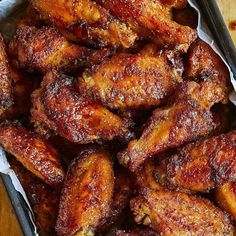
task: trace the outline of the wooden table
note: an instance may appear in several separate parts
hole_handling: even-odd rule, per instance
[[[14,211],[8,198],[4,187],[0,179],[0,236],[23,236],[20,227],[14,214]]]
[[[236,24],[236,1],[234,0],[217,0],[217,1],[219,4],[220,8],[225,20],[227,23],[228,26],[230,22],[234,21]],[[236,45],[236,29],[234,30],[230,30],[231,37],[232,37]]]
[[[9,201],[6,193],[4,188],[0,182],[0,236],[23,236],[13,210]],[[228,22],[232,20],[236,20],[236,1],[234,0],[218,0],[221,9],[226,21]],[[236,43],[236,31],[231,31],[231,35]]]

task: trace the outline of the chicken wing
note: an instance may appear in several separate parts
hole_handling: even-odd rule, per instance
[[[221,208],[229,213],[232,217],[235,222],[236,220],[236,183],[228,183],[220,187],[216,190],[216,198],[217,202]]]
[[[116,137],[124,138],[129,136],[128,126],[128,122],[122,119],[89,98],[81,96],[77,91],[74,85],[74,80],[70,77],[54,72],[46,74],[40,88],[33,93],[32,98],[33,98],[32,102],[34,106],[31,111],[34,120],[44,124],[50,129],[56,132],[56,133],[74,143],[87,143],[102,139],[112,139]]]
[[[133,45],[137,37],[137,36],[126,24],[121,22],[110,15],[108,11],[97,4],[91,0],[83,0],[75,1],[71,0],[67,1],[63,0],[50,1],[44,0],[33,0],[32,3],[35,8],[39,11],[41,15],[44,20],[53,24],[70,40],[78,41],[95,46],[99,46],[103,47],[106,46],[121,47],[128,48]]]
[[[46,26],[39,29],[33,26],[22,25],[18,27],[16,34],[14,38],[10,43],[9,48],[9,53],[11,57],[15,59],[15,64],[21,68],[25,68],[30,71],[35,70],[45,73],[52,70],[52,69],[69,71],[78,69],[84,66],[92,65],[98,63],[111,53],[111,51],[105,48],[97,51],[90,49],[68,42],[55,28]]]
[[[236,181],[236,130],[230,133],[217,136],[193,143],[188,144],[178,149],[177,153],[165,159],[162,163],[163,167],[161,168],[166,170],[160,174],[159,179],[165,179],[166,185],[171,185],[193,191],[204,192],[228,182],[232,182]],[[158,174],[158,167],[157,172]]]
[[[14,101],[13,98],[13,93],[12,80],[10,74],[8,61],[7,56],[5,50],[5,45],[2,37],[0,33],[0,115],[7,109],[12,106]]]
[[[131,171],[135,171],[147,158],[160,153],[168,149],[176,147],[184,143],[209,134],[216,129],[220,122],[215,119],[214,115],[210,111],[208,106],[207,99],[202,92],[202,87],[198,84],[194,82],[189,82],[181,85],[174,96],[174,102],[165,108],[156,109],[147,124],[139,140],[132,140],[125,151],[119,153],[118,157],[121,163],[129,167]]]
[[[226,236],[233,235],[233,228],[227,216],[221,210],[216,207],[209,201],[196,196],[190,195],[183,193],[175,192],[153,191],[152,190],[131,200],[131,211],[132,209],[136,223],[146,225],[152,228],[164,236],[171,235],[224,235]]]
[[[114,176],[111,158],[109,153],[100,149],[92,149],[86,151],[71,163],[65,180],[60,202],[59,210],[59,214],[56,226],[56,231],[59,236],[66,235],[64,236],[81,235],[94,235],[94,231],[101,223],[105,221],[110,211],[110,206],[112,201],[114,182]]]
[[[26,168],[46,183],[52,186],[52,187],[59,188],[64,178],[64,172],[61,166],[61,163],[59,155],[56,151],[51,145],[25,129],[18,124],[5,124],[0,127],[0,143],[6,150],[8,152],[15,156],[24,166]]]
[[[112,57],[112,59],[105,61],[96,67],[83,73],[82,78],[79,79],[79,87],[80,91],[89,94],[92,92],[93,96],[111,109],[120,109],[124,110],[131,109],[145,109],[154,107],[163,104],[174,91],[179,83],[182,82],[182,77],[183,65],[180,58],[176,57],[175,53],[170,51],[167,55],[164,53],[160,53],[158,57],[146,55],[135,55],[123,53],[118,54]]]
[[[125,0],[94,0],[98,3],[111,12],[112,15],[127,23],[138,35],[144,38],[148,38],[153,40],[154,42],[163,46],[169,45],[171,47],[181,51],[186,51],[192,42],[196,39],[197,35],[196,30],[192,29],[187,26],[183,26],[177,23],[172,20],[172,15],[171,11],[173,7],[183,7],[186,3],[186,1],[172,1],[150,0],[135,0],[131,1]]]
[[[47,185],[43,183],[35,176],[30,172],[23,167],[15,158],[8,157],[8,160],[12,168],[16,174],[22,185],[26,193],[29,200],[35,216],[36,223],[38,227],[40,235],[45,236],[51,236],[56,235],[55,230],[55,226],[58,212],[59,202],[59,194],[54,190]]]
[[[176,154],[168,158],[164,162],[164,167],[166,171],[165,178],[169,184],[182,188],[188,189],[192,191],[204,192],[228,182],[236,181],[236,147],[235,143],[236,139],[236,132],[234,131],[230,133],[225,134],[188,144],[180,148],[179,149]]]
[[[191,80],[203,81],[205,97],[208,97],[208,102],[212,104],[221,102],[222,103],[228,103],[229,94],[232,88],[230,80],[229,71],[227,67],[220,57],[216,54],[210,46],[202,40],[198,39],[191,46],[188,53],[188,57],[186,62],[185,73],[185,77]]]

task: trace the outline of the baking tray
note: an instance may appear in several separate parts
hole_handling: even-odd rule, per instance
[[[217,42],[223,52],[225,57],[227,61],[230,66],[235,78],[236,78],[236,51],[235,46],[231,38],[227,28],[217,4],[215,0],[197,0],[198,3],[204,15],[204,17],[210,29],[214,35]],[[21,194],[16,191],[13,185],[9,176],[0,173],[0,177],[2,180],[9,197],[21,228],[24,235],[27,236],[34,236],[35,234],[34,228],[31,222],[28,212],[28,208]]]

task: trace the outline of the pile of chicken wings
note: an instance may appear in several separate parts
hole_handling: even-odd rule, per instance
[[[103,236],[152,236],[156,235],[171,236],[189,235],[204,236],[233,236],[235,232],[236,212],[236,135],[235,120],[236,110],[229,101],[229,96],[232,91],[229,72],[225,64],[209,45],[198,38],[196,28],[196,13],[187,4],[186,0],[32,0],[18,24],[14,37],[7,44],[0,35],[0,144],[8,154],[8,160],[23,186],[31,204],[40,235],[47,236]]]

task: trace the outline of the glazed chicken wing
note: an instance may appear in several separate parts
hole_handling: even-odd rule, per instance
[[[72,161],[67,174],[61,196],[59,210],[59,214],[56,226],[56,231],[59,236],[70,236],[75,235],[79,236],[88,235],[94,235],[94,231],[101,223],[105,221],[110,211],[110,206],[112,201],[114,182],[114,176],[111,158],[109,153],[100,149],[92,149],[86,151],[76,159]]]
[[[232,217],[235,222],[236,220],[236,183],[228,183],[220,187],[216,190],[216,198],[217,202],[221,208],[229,213]]]
[[[175,57],[174,52],[170,51],[167,56],[164,52],[157,57],[140,54],[135,55],[122,53],[114,56],[109,60],[105,61],[96,67],[83,73],[82,78],[79,79],[79,87],[81,92],[87,92],[87,94],[92,93],[94,97],[100,101],[106,106],[112,109],[145,109],[154,107],[163,104],[174,91],[179,83],[182,82],[182,77],[183,66],[179,57]]]
[[[33,0],[32,3],[34,7],[38,10],[44,20],[53,24],[70,40],[78,41],[95,46],[99,46],[103,47],[106,46],[121,47],[128,48],[133,45],[137,37],[137,36],[126,24],[121,22],[110,15],[108,11],[97,4],[91,0],[81,0],[75,1],[71,0],[67,1],[63,0],[50,1],[44,0]]]
[[[174,96],[174,102],[165,108],[156,109],[147,124],[139,140],[132,140],[129,144],[126,150],[120,153],[118,157],[121,163],[129,167],[131,171],[135,171],[147,158],[160,153],[168,149],[176,147],[184,143],[209,134],[219,126],[219,121],[216,121],[214,115],[210,111],[206,101],[207,99],[202,92],[202,87],[194,82],[189,82],[181,85]]]
[[[167,186],[168,184],[193,191],[206,192],[211,189],[231,181],[236,181],[236,131],[230,132],[232,133],[225,134],[188,144],[178,149],[177,153],[165,159],[162,163],[163,167],[161,169],[166,171],[160,173],[159,179],[165,179]]]
[[[30,71],[35,70],[45,73],[54,69],[60,70],[64,70],[68,71],[78,69],[84,66],[87,66],[95,64],[110,54],[110,50],[106,49],[97,50],[88,49],[72,43],[68,42],[55,28],[51,27],[43,27],[39,29],[33,26],[28,26],[22,25],[18,27],[16,34],[14,38],[10,43],[9,48],[9,53],[15,60],[16,65],[21,68],[25,68]]]
[[[10,107],[11,107],[14,101],[13,99],[13,95],[12,80],[10,74],[9,66],[7,56],[5,50],[5,45],[2,37],[0,33],[0,115],[6,110]]]
[[[230,81],[229,71],[227,67],[220,57],[216,54],[210,46],[202,40],[198,39],[191,46],[189,50],[186,64],[185,73],[185,77],[191,80],[200,81],[204,84],[204,89],[205,97],[208,97],[207,101],[212,104],[221,102],[222,103],[228,103],[229,94],[232,88]]]
[[[89,143],[101,139],[105,139],[109,140],[115,137],[124,138],[129,136],[128,126],[127,122],[87,97],[84,97],[78,93],[74,85],[74,80],[70,77],[54,72],[46,74],[40,88],[33,93],[32,98],[33,107],[31,111],[34,120],[43,124],[56,133],[74,143]]]
[[[171,11],[173,7],[180,8],[186,6],[186,1],[173,1],[151,0],[135,0],[131,1],[127,0],[94,0],[98,3],[111,12],[111,14],[123,21],[127,23],[138,35],[144,38],[148,38],[153,40],[154,42],[163,46],[169,45],[171,47],[181,51],[186,51],[192,42],[196,39],[197,35],[196,31],[187,26],[183,26],[173,21]]]
[[[51,236],[55,235],[55,226],[58,212],[59,202],[59,194],[49,186],[40,181],[39,179],[26,169],[14,158],[8,156],[8,160],[12,168],[16,174],[25,191],[30,202],[32,208],[34,212],[36,223],[38,227],[40,235],[45,236]]]
[[[221,210],[216,207],[209,201],[196,196],[189,195],[184,193],[175,192],[153,191],[151,190],[131,200],[131,209],[133,212],[135,220],[138,224],[143,224],[152,228],[164,236],[175,235],[192,235],[190,236],[199,235],[233,235],[233,228],[228,218]]]
[[[61,166],[61,162],[59,154],[57,152],[51,145],[25,129],[18,124],[7,124],[0,127],[0,143],[6,151],[15,156],[19,162],[21,162],[24,166],[26,168],[46,183],[52,186],[52,187],[59,188],[64,178],[64,172]]]

